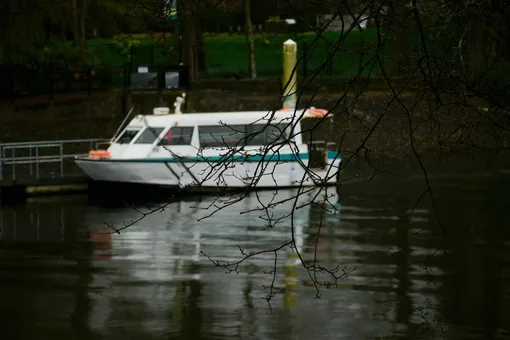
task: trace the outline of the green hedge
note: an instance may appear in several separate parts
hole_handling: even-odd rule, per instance
[[[282,72],[282,43],[288,39],[292,39],[298,43],[298,58],[303,58],[305,43],[308,47],[307,58],[307,68],[309,72],[323,64],[327,58],[328,52],[340,37],[338,33],[325,33],[313,45],[316,34],[276,35],[256,35],[255,40],[255,53],[257,72],[259,76],[279,76]],[[213,77],[228,73],[234,73],[246,76],[248,68],[248,55],[245,35],[230,36],[226,35],[204,37],[204,45],[206,54],[207,76]],[[369,32],[353,32],[347,36],[345,43],[341,45],[339,53],[336,53],[332,64],[332,74],[354,74],[358,72],[360,60],[366,62],[367,58],[360,58],[362,51],[373,50],[375,41]],[[365,38],[363,42],[361,36]]]
[[[288,39],[292,39],[298,43],[298,58],[302,57],[305,44],[308,45],[307,68],[309,73],[324,63],[330,49],[335,47],[336,42],[340,37],[339,33],[330,32],[322,34],[314,45],[313,42],[317,36],[313,33],[289,34],[255,34],[256,67],[258,76],[280,76],[282,72],[282,43]],[[178,52],[173,36],[164,40],[159,36],[137,35],[118,37],[111,39],[103,39],[89,40],[88,45],[92,53],[106,66],[117,67],[127,64],[129,46],[135,46],[133,57],[133,65],[149,65],[151,61],[151,46],[155,39],[154,50],[154,58],[155,64],[177,64]],[[246,38],[245,34],[204,34],[204,48],[206,64],[206,71],[200,76],[213,78],[234,75],[242,77],[247,76],[248,60]],[[374,56],[377,42],[377,32],[372,29],[363,31],[352,31],[338,48],[333,61],[331,71],[333,75],[354,74],[358,73],[360,63],[366,67],[365,73],[378,71],[377,65],[365,64]],[[395,43],[390,39],[383,49],[383,54],[391,54]],[[302,64],[298,72],[303,71]]]

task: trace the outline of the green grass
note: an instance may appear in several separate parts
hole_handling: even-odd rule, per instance
[[[327,58],[328,52],[340,37],[338,33],[324,33],[315,43],[316,35],[312,33],[297,34],[263,35],[255,35],[255,47],[257,74],[261,76],[280,76],[282,72],[282,50],[283,42],[291,38],[298,43],[298,60],[303,57],[304,45],[308,44],[307,63],[308,74],[319,66],[323,65]],[[248,68],[248,57],[245,35],[228,36],[222,35],[220,36],[204,36],[204,42],[206,54],[207,76],[214,77],[227,72],[231,72],[246,75]],[[349,34],[335,55],[332,65],[332,74],[336,75],[347,74],[357,74],[361,65],[365,64],[375,49],[376,43],[376,32],[369,30],[364,32],[353,32]],[[300,65],[298,72],[303,70],[302,65]],[[362,73],[368,73],[368,69]],[[361,56],[364,51],[365,55]]]
[[[255,34],[255,48],[257,75],[263,77],[280,76],[282,72],[282,43],[288,39],[292,39],[298,43],[298,59],[302,57],[305,43],[309,46],[307,56],[307,69],[309,74],[316,68],[324,64],[329,51],[339,38],[339,33],[330,32],[322,34],[314,45],[313,42],[317,36],[313,33],[285,34]],[[206,65],[206,70],[200,77],[211,78],[223,77],[229,74],[236,74],[242,77],[247,76],[248,64],[248,57],[246,39],[245,34],[203,34]],[[360,64],[366,68],[361,74],[373,73],[379,70],[376,64],[371,71],[371,63],[366,64],[374,55],[376,47],[377,35],[375,30],[369,29],[362,32],[354,31],[350,33],[339,47],[332,64],[332,75],[350,75],[359,73]],[[88,40],[89,49],[104,66],[111,67],[121,67],[127,63],[128,39],[134,39],[139,44],[134,52],[133,65],[149,65],[151,61],[151,38],[146,35],[139,35],[122,40],[121,44],[115,45],[115,39],[104,39]],[[162,64],[173,65],[177,64],[177,45],[172,43],[173,38],[168,40],[164,49],[157,46],[154,50],[154,58],[155,64]],[[394,45],[391,41],[385,45],[383,52],[392,53]],[[303,65],[300,65],[298,72],[302,73]]]

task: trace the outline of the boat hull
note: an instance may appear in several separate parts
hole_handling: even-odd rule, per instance
[[[188,189],[200,191],[207,191],[220,189],[267,188],[287,188],[303,186],[326,185],[336,185],[338,169],[341,159],[336,153],[328,155],[328,163],[324,169],[307,169],[308,161],[306,155],[296,159],[280,159],[217,162],[204,160],[146,159],[100,159],[78,158],[74,161],[77,165],[92,181],[155,186],[179,190]]]

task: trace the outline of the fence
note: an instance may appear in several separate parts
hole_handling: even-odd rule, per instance
[[[0,181],[38,180],[46,178],[63,177],[69,175],[76,175],[79,171],[72,160],[77,156],[82,156],[87,155],[89,150],[97,148],[100,144],[107,144],[106,140],[96,139],[83,139],[81,140],[62,140],[42,142],[4,143],[0,144]]]
[[[18,99],[42,96],[47,96],[51,101],[57,94],[83,92],[92,93],[92,92],[118,88],[127,88],[135,90],[159,90],[167,88],[187,88],[187,71],[184,67],[166,66],[152,66],[136,67],[128,65],[120,68],[103,67],[71,68],[48,68],[37,71],[29,71],[25,70],[15,71],[3,70],[0,74],[0,100],[7,100],[14,102]]]
[[[47,67],[36,71],[10,68],[0,70],[0,100],[14,102],[19,99],[44,96],[51,100],[58,94],[84,92],[89,93],[114,89],[144,90],[187,89],[189,85],[189,71],[187,65],[159,65],[151,58],[137,58],[144,55],[151,55],[151,53],[142,53],[145,49],[138,49],[139,56],[130,58],[143,65],[129,64],[122,67],[92,66],[81,68],[62,67],[58,68]],[[230,46],[223,54],[209,55],[205,57],[205,66],[200,78],[242,78],[247,76],[246,68],[247,56],[239,52],[236,44],[230,44],[227,39],[225,44]],[[324,62],[321,54],[316,51],[312,51],[307,43],[301,42],[299,49],[299,54],[302,58],[298,67],[298,73],[300,77],[305,77],[316,68]],[[260,57],[257,66],[257,73],[262,77],[273,77],[281,75],[282,71],[281,57],[273,57],[274,53],[269,53],[269,57]],[[345,66],[341,61],[330,61],[322,71],[323,75],[333,75],[333,63],[339,68],[338,64]],[[217,57],[225,54],[230,58]]]

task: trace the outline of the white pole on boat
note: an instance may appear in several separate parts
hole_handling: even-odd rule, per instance
[[[296,105],[297,79],[297,43],[290,39],[283,43],[283,75],[282,84],[284,89],[283,96],[283,108],[295,109]]]

